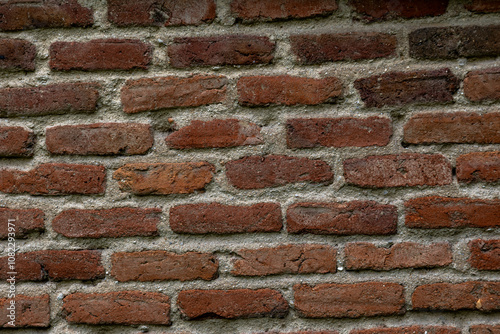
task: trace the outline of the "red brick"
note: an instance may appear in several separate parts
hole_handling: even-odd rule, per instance
[[[287,211],[287,226],[288,232],[293,233],[331,234],[340,235],[354,235],[358,234],[373,235],[386,235],[395,234],[397,230],[397,210],[395,206],[381,204],[371,201],[353,201],[344,203],[297,203],[290,206]]]
[[[0,192],[15,194],[20,194],[27,193],[33,195],[61,195],[80,194],[84,195],[97,194],[102,194],[105,190],[106,177],[105,168],[102,166],[86,165],[66,164],[49,163],[40,165],[31,170],[25,171],[14,169],[0,169]]]
[[[487,100],[500,100],[500,68],[492,68],[484,70],[468,72],[464,80],[464,94],[470,101],[477,102]]]
[[[125,208],[119,208],[92,210],[72,209],[64,211],[56,216],[52,222],[52,227],[54,231],[70,238],[96,238],[109,237],[114,238],[119,237],[142,236],[154,236],[158,235],[158,231],[157,226],[160,221],[161,209],[149,208],[145,209],[139,208]]]
[[[500,325],[474,325],[470,327],[470,334],[500,334]]]
[[[338,6],[337,5],[336,0],[310,0],[306,2],[299,0],[282,0],[276,1],[256,0],[233,0],[230,5],[232,13],[238,18],[244,20],[268,20],[285,19],[304,18],[322,15],[327,15],[337,10]]]
[[[25,0],[8,0],[0,5],[0,16],[2,19],[0,22],[0,30],[10,31],[43,28],[54,28],[85,27],[90,26],[94,23],[93,16],[93,11],[89,8],[81,6],[77,0],[35,0],[31,1]]]
[[[175,38],[173,44],[169,46],[168,51],[171,67],[182,68],[194,66],[240,65],[263,64],[270,63],[273,59],[275,44],[270,41],[268,37],[239,35],[232,36],[200,37]]]
[[[404,127],[404,142],[412,144],[453,143],[477,143],[481,144],[500,143],[500,113],[493,112],[481,115],[476,113],[457,112],[453,113],[439,113],[435,114],[429,113],[425,113],[417,114],[411,117]]]
[[[287,144],[289,148],[308,148],[321,146],[328,147],[349,147],[384,146],[388,144],[392,135],[391,119],[384,117],[373,117],[363,118],[343,117],[341,118],[299,118],[287,120]]]
[[[49,295],[45,295],[35,296],[34,297],[22,295],[17,295],[14,299],[8,298],[0,298],[0,327],[7,328],[39,327],[50,327],[50,314]],[[12,306],[11,301],[15,302],[14,307],[15,313],[11,315],[11,310],[7,309]],[[9,322],[13,321],[15,326],[13,327]]]
[[[422,244],[410,242],[397,243],[389,247],[378,247],[371,243],[360,242],[356,243],[350,243],[345,246],[345,257],[346,259],[345,266],[347,270],[385,270],[409,268],[426,268],[441,267],[449,265],[452,261],[452,254],[450,245],[447,243]]]
[[[199,279],[208,280],[212,280],[216,278],[218,274],[218,261],[212,254],[204,253],[191,252],[180,254],[162,251],[143,251],[145,252],[125,253],[115,253],[111,256],[112,266],[111,274],[117,280],[121,282],[130,281],[180,280],[181,281],[187,281]]]
[[[255,334],[339,334],[338,331],[297,331],[291,332],[271,331],[268,331],[264,332],[260,332]]]
[[[435,196],[416,198],[405,202],[406,211],[405,224],[411,228],[451,228],[474,227],[479,227],[483,228],[500,226],[500,217],[498,213],[500,209],[500,200],[488,200],[464,198],[451,198]]]
[[[462,333],[460,329],[453,327],[429,326],[416,326],[400,327],[392,327],[390,328],[386,327],[374,328],[362,330],[352,330],[349,334],[460,334]]]
[[[467,183],[474,182],[496,182],[500,180],[500,151],[494,152],[476,152],[458,156],[456,164],[456,169],[458,181]]]
[[[15,230],[15,239],[27,237],[30,233],[44,230],[44,223],[45,215],[43,211],[39,209],[22,209],[0,208],[0,239],[7,239],[9,236],[9,227],[13,227]],[[10,219],[11,226],[8,224]]]
[[[99,123],[95,124],[70,125],[50,127],[46,129],[46,143],[47,149],[50,153],[55,154],[88,155],[124,155],[145,154],[153,146],[154,140],[151,126],[147,124],[131,123]]]
[[[0,70],[12,70],[35,71],[35,66],[36,46],[27,41],[19,39],[0,39]]]
[[[418,186],[434,186],[450,184],[452,181],[452,174],[451,165],[446,158],[438,154],[404,153],[397,155],[370,156],[363,158],[348,159],[344,161],[344,176],[347,183],[362,187],[373,188]]]
[[[354,86],[358,90],[361,97],[367,107],[399,106],[409,104],[444,103],[453,101],[453,94],[459,89],[459,79],[447,68],[445,69],[434,70],[428,71],[424,70],[409,72],[392,72],[356,80]]]
[[[271,104],[286,105],[296,105],[298,104],[311,105],[334,102],[342,94],[342,85],[339,79],[332,77],[320,79],[282,75],[284,76],[257,76],[243,77],[238,80],[237,86],[239,104],[246,106],[263,106]]]
[[[145,111],[153,111],[167,108],[190,107],[219,103],[225,101],[228,80],[222,76],[195,76],[186,78],[173,77],[145,78],[137,80],[128,80],[122,90],[121,99],[125,113],[135,113]]]
[[[469,242],[468,244],[471,254],[469,261],[472,267],[476,268],[480,270],[500,270],[500,239],[492,240],[488,240],[476,239]]]
[[[236,119],[227,119],[223,120],[199,121],[196,120],[192,121],[191,124],[176,131],[171,134],[165,139],[168,146],[177,149],[204,148],[216,148],[231,147],[249,145],[257,145],[263,143],[260,133],[260,127],[254,123]]]
[[[485,312],[496,311],[500,310],[500,299],[498,296],[500,293],[500,282],[481,282],[472,281],[457,284],[447,283],[437,283],[418,286],[413,293],[412,298],[412,305],[414,310],[437,310],[446,311],[469,310],[477,310]]]
[[[392,57],[396,55],[397,37],[390,34],[370,32],[349,32],[351,33],[331,34],[333,33],[314,35],[315,34],[296,35],[292,35],[290,39],[292,51],[300,64],[316,64],[334,61],[371,59]]]
[[[198,25],[207,22],[211,22],[216,16],[216,5],[214,0],[197,0],[181,1],[147,0],[108,0],[108,20],[113,23],[119,26],[169,26],[192,25]]]
[[[424,28],[413,31],[409,34],[410,56],[414,58],[425,59],[450,59],[462,57],[495,57],[500,55],[500,25],[492,25],[490,26],[466,26],[444,27],[432,27]],[[474,35],[474,39],[469,37]]]
[[[188,162],[184,163],[142,163],[128,164],[120,168],[113,173],[113,178],[119,182],[119,186],[122,191],[129,192],[138,195],[149,195],[154,194],[158,195],[175,194],[182,194],[193,193],[197,191],[203,191],[206,185],[211,182],[215,168],[213,165],[206,162]]]
[[[31,157],[33,154],[33,147],[35,143],[35,136],[33,132],[22,127],[8,126],[0,126],[0,156],[5,157]]]
[[[178,295],[177,304],[183,316],[189,319],[206,318],[210,318],[214,317],[228,319],[244,318],[267,317],[273,317],[282,318],[286,316],[289,308],[287,303],[279,291],[268,289],[260,289],[256,290],[244,289],[237,289],[235,290],[193,290],[181,291]]]
[[[493,13],[500,12],[500,2],[497,0],[469,0],[469,3],[466,3],[465,6],[468,10],[475,12],[484,13]]]
[[[23,281],[41,281],[52,280],[56,281],[67,280],[87,280],[103,278],[105,274],[105,270],[101,264],[101,251],[95,250],[43,250],[24,253],[17,253],[15,262],[16,280]],[[0,258],[0,267],[1,269],[0,278],[4,280],[10,277],[9,274],[8,256]]]
[[[124,39],[100,39],[87,42],[55,42],[50,47],[50,69],[64,71],[73,70],[90,71],[109,70],[121,70],[146,69],[149,67],[152,57],[152,47],[138,40]]]
[[[8,88],[0,89],[0,117],[21,116],[37,116],[53,114],[64,114],[87,113],[94,112],[97,108],[97,103],[99,96],[98,85],[94,83],[62,83],[58,84],[34,87],[18,88]]]
[[[330,184],[333,180],[333,174],[329,165],[325,162],[321,160],[314,160],[306,158],[283,156],[267,155],[269,156],[251,156],[226,163],[226,175],[230,184],[239,189],[256,189],[280,186],[288,184],[301,182]]]
[[[426,16],[438,16],[445,13],[448,5],[448,0],[429,1],[423,0],[390,1],[363,0],[350,0],[349,3],[352,8],[359,14],[362,19],[369,21],[387,20],[401,18],[405,19],[425,17]]]
[[[368,282],[370,283],[346,284],[320,284],[315,286],[311,286],[304,284],[298,284],[294,286],[294,293],[295,307],[300,316],[310,318],[354,318],[374,316],[396,315],[405,314],[404,287],[396,283],[380,282]]]
[[[260,203],[249,206],[233,206],[216,203],[201,203],[199,204],[188,204],[175,206],[170,209],[170,228],[177,233],[201,234],[210,233],[218,234],[241,233],[278,232],[282,229],[282,218],[280,205],[273,203]]]
[[[116,324],[117,325],[137,325],[141,324],[170,325],[170,298],[162,293],[135,291],[119,291],[121,292],[97,293],[88,294],[82,293],[74,293],[66,296],[63,300],[63,313],[66,320],[70,323],[76,323],[96,325]]]

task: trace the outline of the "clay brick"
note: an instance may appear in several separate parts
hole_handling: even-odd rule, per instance
[[[358,234],[373,235],[388,235],[395,234],[397,230],[397,210],[395,206],[381,204],[371,201],[353,201],[344,203],[297,203],[290,206],[287,211],[287,226],[288,232],[293,233],[331,234],[340,235],[354,235]]]
[[[465,6],[468,10],[475,12],[484,13],[493,13],[500,12],[500,2],[497,0],[470,0],[469,3],[466,3]],[[493,334],[497,334],[496,332]]]
[[[374,21],[387,20],[401,18],[405,19],[418,18],[428,16],[438,16],[445,13],[448,5],[449,0],[439,0],[435,1],[417,0],[395,1],[358,0],[350,0],[349,3],[352,8],[359,14],[362,19],[369,21]]]
[[[7,239],[9,232],[9,220],[14,226],[15,239],[27,237],[30,233],[42,231],[44,230],[44,223],[45,215],[43,211],[39,209],[22,209],[0,208],[0,239]],[[10,227],[14,227],[11,224]]]
[[[438,27],[432,27],[419,29],[414,31],[409,34],[410,56],[414,58],[425,59],[450,59],[462,57],[495,57],[500,55],[500,26],[490,25],[492,26]],[[469,37],[474,36],[474,38]]]
[[[418,286],[413,293],[412,298],[412,304],[413,310],[435,310],[446,311],[469,310],[476,310],[485,312],[496,311],[500,310],[500,298],[497,297],[500,293],[500,282],[485,282],[472,281],[457,284],[447,283],[437,283]]]
[[[447,243],[422,244],[410,242],[397,243],[387,248],[383,247],[378,247],[372,243],[361,242],[357,243],[350,243],[345,246],[345,257],[346,259],[345,266],[347,270],[385,270],[409,268],[426,268],[441,267],[449,265],[452,261],[452,254],[450,245]]]
[[[413,228],[452,228],[475,227],[484,228],[500,226],[500,217],[498,213],[500,209],[500,200],[490,200],[463,198],[451,198],[435,196],[416,198],[405,202],[406,213],[405,222],[406,226]]]
[[[493,68],[482,70],[468,72],[464,80],[464,94],[470,101],[477,102],[488,100],[500,100],[500,67],[498,68]]]
[[[123,39],[100,39],[87,42],[55,42],[50,47],[50,61],[49,65],[52,70],[66,71],[73,70],[89,71],[110,70],[148,69],[152,58],[152,46],[144,43],[139,40]]]
[[[388,144],[392,135],[391,119],[384,117],[373,117],[363,118],[343,117],[341,118],[311,118],[307,119],[303,118],[289,119],[286,124],[287,130],[287,144],[289,148],[308,148],[321,146],[328,147],[355,147],[378,146],[384,146]]]
[[[27,41],[19,39],[0,39],[0,70],[12,70],[35,71],[35,66],[36,46]],[[0,12],[1,10],[1,4],[0,6]]]
[[[0,89],[0,117],[27,116],[38,116],[54,114],[62,114],[93,113],[97,108],[97,104],[99,96],[98,85],[94,83],[63,83],[58,84],[34,87],[18,88],[6,88]]]
[[[167,136],[166,140],[167,146],[177,149],[206,148],[216,148],[231,147],[249,145],[257,145],[263,143],[260,133],[260,127],[256,124],[236,119],[224,119],[222,120],[200,121],[195,120],[189,125],[178,130]]]
[[[7,328],[41,327],[50,327],[50,314],[49,295],[34,296],[34,297],[22,295],[17,295],[14,299],[8,298],[0,298],[0,327]],[[7,309],[12,306],[11,301],[15,301],[14,307],[15,313],[11,315],[11,310]],[[8,323],[14,320],[14,327]]]
[[[33,132],[22,127],[6,126],[0,126],[0,157],[31,157],[33,154],[33,147],[35,143],[35,136]]]
[[[150,0],[107,0],[108,8],[108,20],[113,23],[119,26],[169,26],[198,25],[207,22],[211,22],[216,16],[216,5],[214,0],[188,0],[180,1]]]
[[[239,233],[279,232],[282,228],[282,218],[280,205],[273,203],[260,203],[249,206],[233,206],[216,203],[203,203],[199,204],[188,204],[175,206],[170,209],[170,227],[174,232],[179,233],[199,234],[212,233],[216,234]]]
[[[460,329],[453,327],[429,326],[410,326],[406,327],[394,327],[390,328],[386,327],[374,328],[362,330],[351,330],[350,334],[411,334],[460,334],[462,333]]]
[[[388,58],[396,55],[397,37],[390,34],[370,32],[349,32],[351,33],[331,34],[333,33],[315,35],[311,34],[299,35],[292,35],[290,39],[292,51],[297,58],[297,61],[302,64],[317,64],[327,62],[349,60],[357,60],[383,58]]]
[[[453,102],[453,94],[459,89],[459,80],[448,68],[428,71],[424,70],[409,72],[392,72],[360,79],[356,80],[354,85],[364,102],[366,107],[372,107],[397,106],[409,104],[444,103],[449,102]]]
[[[275,45],[268,37],[241,35],[236,35],[232,36],[200,37],[175,38],[173,44],[168,47],[168,55],[170,59],[170,66],[178,68],[182,68],[196,66],[239,65],[266,64],[272,62]]]
[[[97,325],[105,325],[109,324],[120,325],[137,325],[141,324],[170,325],[170,298],[162,293],[135,291],[119,291],[121,292],[97,293],[88,294],[80,293],[74,293],[66,296],[63,300],[63,313],[66,320],[70,323],[75,323]]]
[[[303,182],[329,184],[333,181],[333,174],[329,165],[325,162],[321,160],[314,160],[306,158],[283,156],[267,155],[269,156],[250,156],[237,160],[226,163],[226,175],[230,184],[239,189],[257,189],[269,187],[275,187],[293,183]]]
[[[128,80],[122,89],[121,100],[125,113],[134,113],[146,111],[154,111],[167,108],[190,107],[219,103],[225,101],[228,80],[222,76],[195,76],[186,78],[172,77],[146,78],[135,80]]]
[[[332,77],[320,79],[282,75],[284,76],[257,76],[243,77],[238,80],[237,87],[239,104],[246,106],[263,106],[271,104],[284,105],[296,105],[298,104],[311,105],[334,102],[342,94],[342,85],[339,79]]]
[[[212,254],[206,253],[189,252],[181,254],[177,254],[163,251],[145,251],[143,252],[127,253],[123,252],[119,253],[115,253],[111,256],[112,266],[111,275],[120,282],[133,281],[179,280],[182,281],[187,281],[199,279],[208,280],[212,280],[216,278],[218,274],[218,261]]]
[[[257,0],[233,0],[230,5],[232,13],[239,19],[247,21],[263,20],[265,21],[269,20],[290,19],[305,18],[322,15],[321,16],[330,14],[338,9],[336,0],[310,0],[306,2],[299,0],[281,0],[277,1]]]
[[[279,274],[336,273],[336,249],[326,245],[312,244],[305,244],[303,245],[286,245],[270,248],[248,249],[241,249],[237,251],[238,259],[233,259],[233,269],[231,273],[236,276],[261,276]]]
[[[99,123],[95,124],[70,125],[50,127],[46,129],[46,143],[47,149],[50,153],[55,154],[86,155],[124,155],[145,154],[153,146],[154,140],[151,126],[147,124],[131,123]]]
[[[27,171],[12,169],[0,169],[0,192],[15,194],[48,195],[62,195],[79,194],[83,195],[98,194],[104,193],[105,189],[106,177],[105,168],[102,166],[86,165],[66,164],[49,163],[40,165],[31,170]]]
[[[469,242],[468,244],[471,254],[469,261],[471,266],[480,270],[500,270],[500,239],[492,240],[488,240],[476,239]]]
[[[105,270],[101,264],[101,251],[95,250],[43,250],[24,253],[17,253],[15,262],[16,280],[23,281],[41,281],[52,280],[56,281],[69,280],[89,280],[103,278],[105,274]],[[9,273],[8,256],[0,258],[0,267],[1,269],[0,278],[4,280],[10,277],[7,273]]]
[[[500,334],[500,325],[474,325],[470,327],[470,334]]]
[[[206,162],[188,162],[184,163],[142,163],[128,164],[120,168],[113,173],[113,178],[119,182],[119,186],[122,191],[129,192],[138,195],[149,195],[153,194],[157,195],[194,193],[196,191],[203,191],[206,185],[211,182],[215,168],[213,165]]]
[[[94,23],[93,16],[93,11],[89,8],[81,6],[77,0],[35,0],[31,1],[23,0],[7,0],[0,4],[0,16],[2,19],[0,22],[0,30],[10,31],[31,29],[44,28],[56,28],[85,27],[90,26]]]
[[[404,287],[399,284],[386,282],[370,282],[368,283],[346,284],[320,284],[315,286],[311,286],[304,284],[298,284],[294,286],[294,293],[295,307],[300,316],[310,318],[354,318],[376,316],[400,315],[405,313]]]
[[[161,209],[149,208],[145,209],[139,208],[125,208],[121,208],[90,210],[72,209],[64,211],[56,216],[52,222],[52,227],[54,231],[70,238],[109,238],[139,236],[154,236],[158,235],[158,231],[157,226],[160,221]]]
[[[268,289],[260,289],[256,290],[244,289],[236,289],[234,290],[188,290],[179,292],[177,302],[177,304],[183,316],[189,319],[208,318],[216,317],[226,319],[265,317],[273,317],[282,318],[286,316],[289,308],[287,303],[279,291]]]
[[[476,152],[462,155],[457,158],[456,166],[457,178],[459,182],[469,183],[474,182],[496,182],[500,180],[500,151],[494,152]]]
[[[397,155],[369,156],[364,158],[358,158],[348,159],[344,161],[344,176],[347,183],[362,187],[373,188],[396,187],[421,186],[434,186],[450,184],[452,181],[452,174],[451,165],[447,159],[441,155],[435,154],[404,153]]]

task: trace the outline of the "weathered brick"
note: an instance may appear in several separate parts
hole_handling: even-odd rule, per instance
[[[263,106],[271,104],[286,105],[296,105],[298,104],[311,105],[334,102],[342,94],[342,85],[339,79],[332,77],[324,78],[320,79],[283,75],[281,76],[255,76],[243,77],[238,80],[237,87],[239,104],[246,106]]]
[[[207,22],[211,22],[216,16],[216,5],[214,0],[188,0],[180,1],[150,0],[107,0],[108,8],[108,20],[113,23],[119,26],[169,26],[192,25],[198,25]]]
[[[0,239],[7,239],[10,233],[9,228],[14,226],[7,224],[10,222],[14,224],[15,234],[15,238],[23,238],[29,235],[29,233],[36,232],[44,230],[44,223],[45,215],[43,211],[39,209],[22,209],[0,208]]]
[[[369,156],[364,158],[358,158],[348,159],[344,161],[344,176],[347,183],[362,187],[373,188],[417,186],[434,186],[450,184],[452,181],[452,174],[451,165],[447,159],[441,155],[435,154],[404,153],[397,155]]]
[[[41,281],[52,280],[56,281],[67,280],[87,280],[103,278],[105,274],[105,270],[101,264],[101,251],[95,250],[43,250],[24,253],[17,253],[15,262],[16,280],[23,281]],[[11,271],[8,266],[8,256],[0,258],[0,267],[1,269],[0,278],[4,280],[10,277],[7,273]]]
[[[98,85],[94,83],[62,83],[58,84],[34,87],[18,88],[6,88],[0,89],[0,117],[27,116],[37,116],[53,114],[61,114],[90,113],[96,110],[99,96]]]
[[[0,157],[31,157],[33,154],[33,147],[35,143],[35,136],[33,132],[22,127],[10,126],[0,126]]]
[[[15,194],[20,194],[27,193],[33,195],[61,195],[78,194],[87,195],[104,193],[106,180],[105,168],[103,166],[85,165],[68,164],[47,163],[38,166],[31,170],[27,171],[12,169],[0,169],[0,192]]]
[[[287,19],[304,18],[316,16],[322,16],[330,14],[337,10],[338,6],[336,0],[310,0],[306,2],[299,0],[281,0],[277,1],[257,0],[233,0],[230,5],[232,13],[239,19],[252,21],[257,20],[268,20]]]
[[[392,72],[356,80],[354,84],[366,106],[370,107],[397,106],[409,104],[444,103],[453,101],[453,94],[459,89],[459,80],[448,68],[429,71],[424,70],[409,72]]]
[[[257,189],[269,187],[275,187],[293,183],[303,182],[328,184],[333,181],[333,174],[329,165],[325,162],[321,160],[314,160],[306,158],[283,156],[267,155],[269,156],[250,156],[237,160],[226,163],[226,175],[230,184],[240,189]]]
[[[74,293],[66,296],[63,300],[63,313],[66,320],[70,323],[76,323],[96,325],[114,324],[119,325],[134,325],[145,324],[166,325],[170,325],[170,301],[169,297],[161,293],[136,291],[119,291],[121,292],[98,293],[87,294],[83,293]]]
[[[195,76],[186,78],[174,77],[146,78],[136,80],[128,80],[122,89],[121,100],[125,113],[135,113],[145,111],[153,111],[167,108],[188,107],[192,107],[223,102],[225,100],[228,80],[222,76]]]
[[[154,236],[158,235],[158,231],[157,226],[160,221],[161,209],[150,208],[146,209],[138,208],[125,208],[119,208],[94,210],[82,209],[72,209],[64,211],[56,216],[52,222],[52,227],[54,231],[70,238],[96,238],[109,237],[114,238],[119,237],[142,236]]]
[[[55,42],[50,47],[50,61],[49,65],[52,70],[66,71],[73,70],[89,71],[110,70],[148,69],[152,58],[152,45],[146,44],[139,40],[123,39],[100,39],[87,42]]]
[[[331,234],[340,235],[354,235],[358,234],[375,235],[386,235],[395,234],[397,230],[397,210],[395,206],[381,204],[371,201],[353,201],[344,203],[297,203],[290,206],[287,211],[287,226],[288,232],[293,233]]]
[[[307,119],[303,118],[289,119],[286,124],[287,130],[287,144],[289,148],[308,148],[321,146],[330,147],[349,147],[384,146],[389,143],[392,133],[391,119],[384,117],[373,117],[363,118],[344,117],[340,118],[311,118]]]
[[[366,32],[349,32],[351,33],[331,34],[318,34],[292,35],[290,39],[292,51],[297,58],[297,61],[302,64],[316,64],[335,61],[372,59],[393,57],[396,53],[397,39],[394,35],[382,33]]]
[[[485,13],[493,13],[500,12],[500,2],[497,0],[470,0],[469,2],[465,4],[465,7],[469,10],[474,12]],[[493,333],[496,334],[498,333]]]
[[[500,334],[500,325],[472,325],[470,328],[470,334]]]
[[[130,281],[180,280],[185,281],[200,279],[207,280],[212,280],[216,278],[218,273],[218,262],[214,255],[207,253],[188,252],[182,254],[178,254],[162,251],[145,251],[143,252],[127,253],[123,252],[119,253],[115,253],[111,256],[112,268],[111,274],[117,280],[121,282]]]
[[[483,228],[500,226],[500,217],[498,213],[500,209],[500,200],[489,200],[465,198],[451,198],[434,196],[417,198],[405,202],[406,213],[405,220],[406,227],[414,228],[451,228],[474,227],[479,227]]]
[[[409,34],[410,56],[414,58],[425,59],[450,59],[462,57],[495,57],[500,55],[500,25],[493,26],[437,27],[431,27],[419,29],[414,31]]]
[[[120,168],[113,173],[113,178],[119,182],[119,186],[122,191],[130,192],[137,195],[146,195],[155,194],[159,195],[174,194],[183,194],[192,193],[196,191],[203,191],[206,185],[211,182],[215,168],[213,165],[206,162],[188,162],[184,163],[142,163],[128,164]]]
[[[489,100],[500,100],[500,67],[496,68],[491,68],[483,70],[468,72],[464,80],[464,95],[470,100],[474,102]]]
[[[388,315],[399,315],[405,313],[404,287],[399,284],[386,282],[370,282],[368,283],[346,284],[320,284],[315,286],[311,286],[304,284],[298,284],[294,286],[294,293],[295,307],[300,316],[311,318],[353,318]]]
[[[275,44],[270,41],[268,37],[240,35],[235,35],[231,36],[199,37],[175,38],[173,44],[168,47],[168,55],[170,59],[170,66],[178,68],[182,68],[194,66],[240,65],[263,64],[270,63],[273,59]]]
[[[279,232],[282,228],[282,216],[279,204],[271,203],[260,203],[249,206],[233,206],[216,203],[203,203],[199,204],[188,204],[175,206],[170,209],[170,227],[174,232],[179,233],[199,234],[212,233],[216,234],[239,233]]]
[[[93,11],[89,8],[81,6],[77,0],[7,0],[0,4],[0,16],[2,19],[0,22],[0,30],[10,31],[31,29],[44,28],[53,28],[84,27],[90,26],[94,23],[93,16]]]
[[[216,148],[231,147],[247,145],[257,145],[263,143],[260,133],[260,127],[254,123],[236,119],[218,119],[220,120],[203,121],[193,120],[191,124],[178,130],[167,136],[166,140],[167,146],[177,149],[204,148]]]
[[[439,0],[435,1],[417,0],[393,1],[358,0],[350,0],[349,3],[352,8],[359,14],[362,19],[369,21],[375,21],[402,18],[406,19],[417,18],[428,16],[438,16],[445,13],[448,5],[449,0]]]
[[[476,152],[458,156],[456,164],[456,170],[458,181],[467,183],[474,182],[496,182],[500,180],[500,151],[496,151],[494,152]]]
[[[50,127],[46,129],[46,143],[47,149],[50,153],[55,154],[88,155],[124,155],[145,154],[153,145],[154,141],[151,126],[147,124],[131,123],[99,123],[95,124],[69,125]]]
[[[12,70],[35,71],[35,66],[36,46],[27,41],[19,39],[0,39],[0,70]],[[1,4],[0,6],[0,12],[1,10]]]
[[[408,268],[429,268],[447,266],[452,262],[452,253],[449,243],[422,244],[410,242],[397,243],[389,247],[378,247],[372,243],[361,242],[357,243],[350,243],[345,246],[345,257],[346,259],[345,266],[347,270],[386,270]]]
[[[50,314],[49,295],[32,296],[18,295],[13,299],[9,298],[0,298],[0,327],[7,328],[40,327],[50,327]],[[9,308],[15,309],[13,314]],[[15,327],[8,323],[12,321]],[[16,304],[11,304],[13,300]]]
[[[287,303],[279,291],[268,289],[260,289],[256,290],[244,289],[237,289],[233,290],[188,290],[179,292],[177,302],[177,304],[183,316],[189,319],[206,318],[214,317],[228,319],[244,318],[267,317],[275,317],[282,318],[286,316],[289,308]]]
[[[492,240],[488,240],[476,239],[469,242],[468,244],[471,254],[469,261],[472,267],[476,268],[480,270],[500,270],[500,239]]]
[[[350,331],[350,334],[413,334],[460,334],[462,333],[460,329],[453,327],[429,326],[422,326],[414,325],[416,326],[400,327],[385,327],[375,328],[360,330],[359,329]]]

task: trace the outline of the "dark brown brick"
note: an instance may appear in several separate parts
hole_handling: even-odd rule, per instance
[[[0,70],[12,70],[35,71],[35,66],[36,46],[27,41],[19,39],[0,39]],[[0,12],[2,6],[0,4]]]
[[[0,298],[0,327],[7,328],[41,327],[42,328],[50,326],[50,314],[49,295],[32,296],[18,295],[14,298]],[[14,300],[15,304],[11,304]],[[10,310],[13,309],[14,313]]]
[[[476,152],[462,155],[457,158],[456,167],[457,177],[459,182],[469,183],[474,182],[498,182],[500,179],[500,151],[494,152]]]
[[[349,3],[352,8],[359,14],[362,19],[369,21],[387,20],[401,18],[405,19],[418,18],[428,16],[438,16],[445,13],[448,5],[449,0],[434,0],[436,1],[418,0],[392,1],[360,0],[350,0]]]
[[[0,208],[0,239],[6,239],[9,237],[9,233],[13,233],[9,229],[9,227],[13,227],[15,231],[15,239],[27,237],[30,233],[42,231],[44,230],[44,223],[45,215],[43,211],[39,209],[22,209]],[[8,225],[10,220],[11,225]]]
[[[500,334],[500,325],[474,325],[470,327],[470,334]]]
[[[0,157],[31,157],[33,154],[33,147],[35,143],[35,136],[33,132],[22,127],[6,126],[0,126]]]
[[[277,1],[257,0],[233,0],[230,5],[232,13],[238,18],[240,19],[252,21],[257,20],[268,20],[287,19],[304,18],[322,15],[327,15],[337,10],[338,6],[337,5],[336,0],[310,0],[306,2],[299,0],[281,0]]]
[[[465,7],[469,10],[474,12],[485,13],[495,13],[500,12],[500,2],[497,0],[469,0],[469,2],[465,4]],[[497,334],[496,332],[493,334]]]
[[[462,333],[460,329],[453,327],[429,326],[422,326],[414,325],[416,326],[400,327],[384,327],[374,328],[362,330],[352,330],[349,334],[460,334]]]
[[[464,80],[464,94],[470,101],[477,102],[488,100],[500,100],[500,67],[495,68],[491,68],[483,70],[468,72]]]
[[[471,254],[469,261],[472,267],[476,268],[480,270],[500,270],[500,239],[490,240],[476,239],[469,242],[468,244]]]

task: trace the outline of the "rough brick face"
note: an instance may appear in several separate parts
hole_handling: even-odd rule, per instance
[[[44,223],[45,215],[43,211],[39,209],[22,209],[0,208],[0,239],[7,239],[9,232],[9,221],[14,224],[15,234],[15,238],[24,238],[30,233],[44,230]]]
[[[500,178],[500,150],[495,152],[479,152],[471,153],[459,156],[456,163],[457,177],[460,182],[470,183],[471,182],[497,182]]]
[[[273,20],[280,19],[303,18],[321,15],[327,15],[333,12],[338,8],[336,0],[314,0],[305,2],[300,0],[282,0],[276,1],[256,0],[233,0],[231,3],[231,10],[237,18],[245,20]]]
[[[346,284],[320,284],[315,286],[311,286],[303,284],[298,284],[294,286],[294,292],[295,308],[302,317],[315,318],[354,318],[387,315],[396,315],[405,313],[404,287],[396,283],[378,282],[368,282],[370,283]]]
[[[34,296],[34,297],[22,295],[17,295],[15,299],[15,328],[32,327],[50,327],[50,314],[49,295]],[[12,319],[7,316],[11,314],[10,313],[9,307],[12,307],[11,300],[10,298],[0,298],[0,327],[7,328],[13,328],[9,323]]]
[[[469,10],[474,12],[485,13],[493,13],[500,12],[500,2],[497,0],[470,0],[469,2],[465,4],[465,7]]]
[[[29,157],[33,155],[33,148],[35,141],[35,136],[33,132],[22,127],[4,127],[0,126],[0,157]]]
[[[490,240],[475,239],[469,242],[468,244],[471,254],[469,261],[471,266],[480,270],[500,270],[500,239]]]
[[[0,70],[16,70],[31,71],[35,70],[35,63],[36,49],[35,45],[27,41],[18,39],[0,39]]]
[[[469,72],[464,80],[464,94],[470,101],[477,102],[488,100],[500,100],[500,68],[491,68],[489,69]]]
[[[430,326],[410,326],[406,327],[390,327],[392,328],[383,327],[361,330],[354,330],[349,333],[351,334],[403,334],[401,333],[408,334],[461,334],[461,332],[458,328],[452,327]]]
[[[406,19],[423,17],[428,16],[438,16],[445,13],[448,5],[448,0],[427,1],[423,0],[391,1],[361,0],[350,0],[349,3],[352,8],[364,19],[368,21],[373,21],[393,19],[402,18]]]
[[[500,332],[500,325],[474,325],[470,327],[470,334],[499,334]]]

